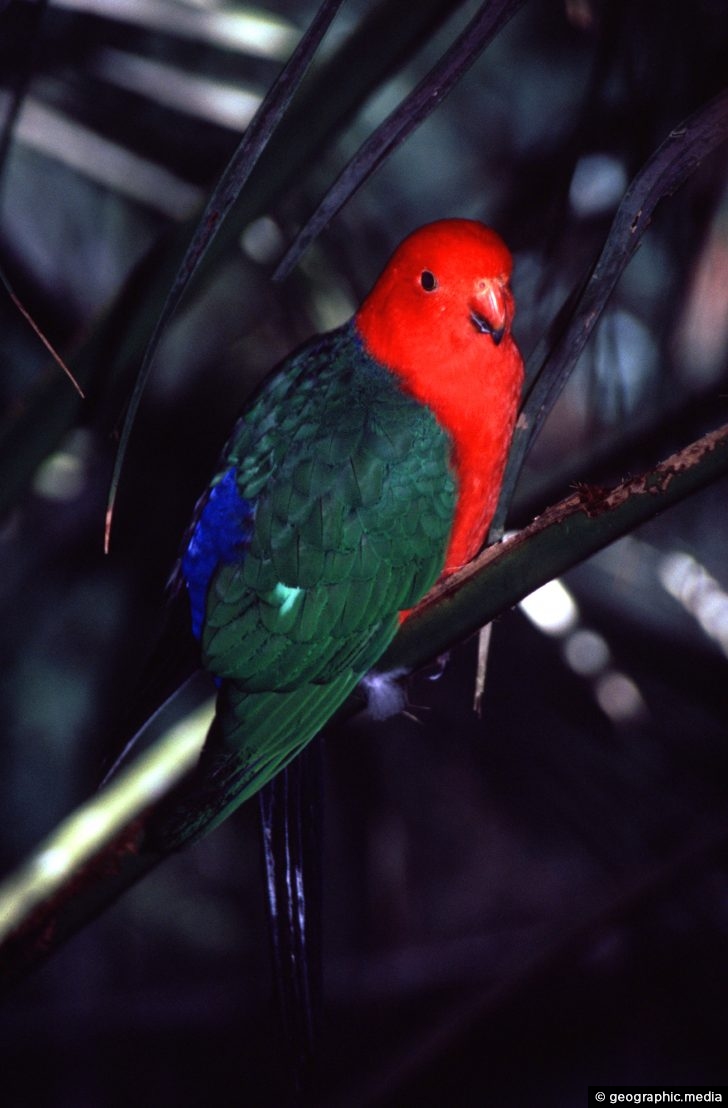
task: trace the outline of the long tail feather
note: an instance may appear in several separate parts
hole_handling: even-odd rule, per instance
[[[172,815],[165,814],[161,836],[166,848],[179,848],[195,840],[203,830],[207,832],[223,821],[238,806],[256,793],[282,769],[289,764],[321,729],[355,686],[361,675],[348,671],[325,685],[308,685],[286,692],[247,693],[236,687],[234,682],[225,683],[219,691],[216,716],[205,744],[196,776],[176,803],[177,811]],[[254,736],[255,747],[248,737]]]

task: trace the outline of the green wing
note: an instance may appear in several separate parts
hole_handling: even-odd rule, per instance
[[[235,794],[230,808],[258,790],[316,734],[360,678],[374,665],[398,629],[398,613],[414,605],[438,577],[443,565],[457,493],[449,462],[450,441],[429,410],[405,394],[391,374],[365,355],[351,323],[309,345],[289,360],[241,419],[225,452],[219,477],[234,467],[239,495],[255,507],[252,535],[243,556],[216,569],[209,585],[202,637],[203,664],[221,680],[215,729],[205,754],[215,761],[217,777]]]

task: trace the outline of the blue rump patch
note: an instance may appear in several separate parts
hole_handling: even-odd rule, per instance
[[[254,504],[240,496],[235,479],[235,469],[231,467],[211,489],[181,560],[181,570],[188,589],[193,633],[199,640],[204,620],[208,588],[214,572],[222,565],[242,561],[252,535],[255,510]]]

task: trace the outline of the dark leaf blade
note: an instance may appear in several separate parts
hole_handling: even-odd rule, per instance
[[[728,93],[727,89],[674,128],[632,181],[619,205],[600,256],[581,290],[556,342],[544,356],[542,343],[531,358],[527,373],[527,393],[513,441],[491,537],[497,537],[502,530],[518,477],[526,456],[576,365],[624,270],[634,254],[658,204],[681,186],[704,158],[728,138]]]
[[[526,0],[492,0],[484,5],[428,74],[362,145],[341,173],[297,236],[275,271],[274,280],[283,280],[291,271],[311,243],[335,215],[393,151],[420,125],[451,91],[490,42],[523,4]]]
[[[106,512],[105,547],[108,551],[117,490],[133,424],[162,334],[221,225],[236,201],[287,108],[329,26],[341,5],[342,0],[324,0],[311,24],[261,104],[213,192],[194,232],[172,286],[168,294],[148,343],[126,413],[115,460]]]
[[[236,239],[245,225],[268,209],[320,159],[321,150],[332,142],[370,94],[402,66],[415,50],[450,16],[463,0],[423,0],[415,7],[393,11],[389,3],[381,3],[367,15],[337,51],[311,73],[276,130],[255,167],[240,198],[207,251],[201,265],[202,272]],[[73,360],[74,374],[87,393],[98,387],[105,389],[110,411],[121,408],[130,393],[150,335],[196,225],[191,221],[154,246],[130,273],[119,293]],[[0,430],[0,513],[8,510],[26,486],[36,468],[78,417],[78,397],[53,375],[40,386],[26,405],[11,415]]]

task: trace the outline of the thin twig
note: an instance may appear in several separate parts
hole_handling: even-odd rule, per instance
[[[31,315],[21,302],[4,273],[0,269],[0,280],[14,305],[32,329],[58,365],[69,379],[81,399],[85,399],[84,391],[70,369],[34,320]]]

